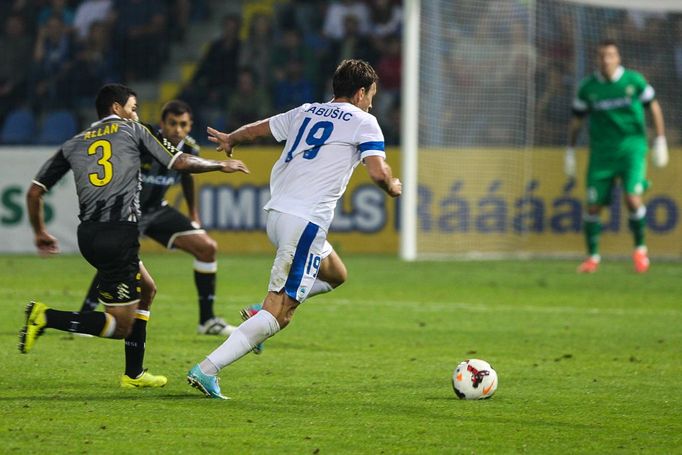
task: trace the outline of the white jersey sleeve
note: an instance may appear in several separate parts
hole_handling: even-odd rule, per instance
[[[362,160],[370,156],[377,156],[386,157],[385,150],[385,146],[383,134],[375,117],[371,115],[367,115],[358,128],[356,140],[358,144],[358,149]]]
[[[279,142],[287,139],[292,124],[297,114],[300,110],[304,110],[308,108],[309,104],[305,104],[283,113],[270,117],[269,122],[270,128],[274,138]]]

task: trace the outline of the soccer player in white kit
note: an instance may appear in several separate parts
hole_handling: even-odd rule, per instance
[[[243,126],[229,134],[208,128],[209,139],[230,156],[235,145],[262,137],[272,136],[278,141],[286,140],[284,150],[272,169],[270,181],[271,199],[265,206],[267,213],[267,234],[277,251],[271,272],[268,291],[261,310],[238,327],[225,342],[189,371],[187,381],[209,397],[223,399],[217,377],[219,371],[245,355],[257,345],[287,326],[298,306],[308,297],[329,291],[346,281],[346,267],[326,239],[337,202],[344,192],[355,167],[362,161],[372,180],[392,197],[399,197],[403,188],[400,180],[393,177],[390,166],[385,162],[384,139],[376,118],[368,113],[377,90],[378,77],[371,65],[361,60],[344,60],[336,69],[333,79],[334,98],[328,103],[308,103],[281,114]]]

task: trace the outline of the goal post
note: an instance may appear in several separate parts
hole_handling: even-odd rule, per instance
[[[403,195],[400,199],[400,257],[405,260],[440,258],[521,257],[531,256],[572,257],[583,256],[582,214],[585,200],[586,136],[583,132],[578,153],[578,179],[568,179],[563,173],[563,158],[573,98],[579,81],[594,70],[595,44],[608,37],[620,43],[624,66],[642,72],[657,92],[668,125],[671,162],[665,170],[650,169],[649,176],[655,185],[646,195],[650,236],[648,242],[652,256],[682,258],[682,184],[674,176],[682,171],[682,162],[676,157],[680,141],[679,100],[682,75],[676,76],[671,49],[659,49],[675,36],[682,36],[682,2],[675,0],[404,0],[403,68],[401,138]],[[616,192],[604,218],[603,254],[624,255],[630,252],[632,241],[620,195]]]

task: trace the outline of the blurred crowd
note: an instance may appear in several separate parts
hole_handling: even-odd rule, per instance
[[[387,119],[384,125],[387,142],[398,143],[401,32],[402,16],[400,0],[349,0],[330,2],[322,0],[258,1],[244,0],[240,14],[229,14],[222,18],[222,32],[200,54],[194,75],[177,95],[195,107],[195,120],[200,126],[209,123],[228,129],[307,102],[331,98],[330,79],[336,64],[344,58],[364,58],[374,65],[381,78],[381,97],[377,98],[376,113],[378,118]],[[209,20],[211,2],[198,0],[8,0],[2,3],[0,14],[4,21],[0,44],[4,64],[0,68],[0,125],[9,111],[19,108],[30,111],[37,117],[52,110],[77,109],[91,105],[93,96],[103,83],[124,82],[135,88],[135,81],[156,81],[174,43],[182,42],[189,23]]]
[[[174,44],[182,44],[190,26],[204,27],[208,21],[221,21],[221,34],[197,51],[196,70],[176,95],[193,105],[198,129],[209,123],[227,130],[307,102],[331,99],[331,73],[343,58],[361,58],[371,62],[380,76],[380,89],[373,108],[389,144],[400,143],[402,0],[242,0],[239,14],[228,14],[216,20],[214,0],[3,0],[0,4],[3,31],[0,37],[0,126],[11,110],[25,109],[38,118],[49,111],[67,109],[77,112],[92,105],[92,98],[101,85],[108,82],[157,82]],[[592,8],[555,0],[454,0],[422,2],[422,32],[420,130],[423,143],[443,145],[563,145],[566,139],[566,126],[577,81],[594,69],[594,45],[603,38],[615,38],[621,45],[624,65],[642,71],[656,89],[671,131],[672,142],[680,142],[680,93],[682,85],[682,15],[647,14],[621,9]]]
[[[345,58],[359,58],[369,61],[375,68],[380,78],[380,95],[375,98],[374,113],[381,124],[388,143],[397,144],[399,140],[402,11],[399,0],[347,0],[332,2],[321,0],[292,0],[275,2],[246,2],[241,15],[229,15],[223,18],[221,35],[211,42],[192,79],[183,89],[180,96],[194,106],[201,106],[197,113],[199,122],[216,124],[230,130],[272,114],[288,110],[306,102],[328,100],[332,98],[331,77],[338,63]]]
[[[190,9],[197,10],[193,2],[185,0],[4,0],[0,5],[0,16],[3,28],[0,37],[0,53],[4,61],[0,68],[0,118],[18,106],[27,107],[37,114],[54,109],[76,109],[84,103],[91,106],[93,97],[103,83],[157,78],[172,42],[181,40],[191,16]]]

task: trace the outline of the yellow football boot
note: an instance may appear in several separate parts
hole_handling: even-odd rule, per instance
[[[37,338],[43,334],[46,324],[46,319],[45,312],[48,308],[44,303],[30,301],[27,305],[25,311],[25,324],[19,334],[19,350],[23,353],[28,353],[33,347]]]
[[[120,385],[123,388],[156,388],[165,386],[167,382],[167,377],[160,375],[154,375],[145,370],[144,370],[141,375],[136,378],[131,378],[125,374],[121,376]]]

